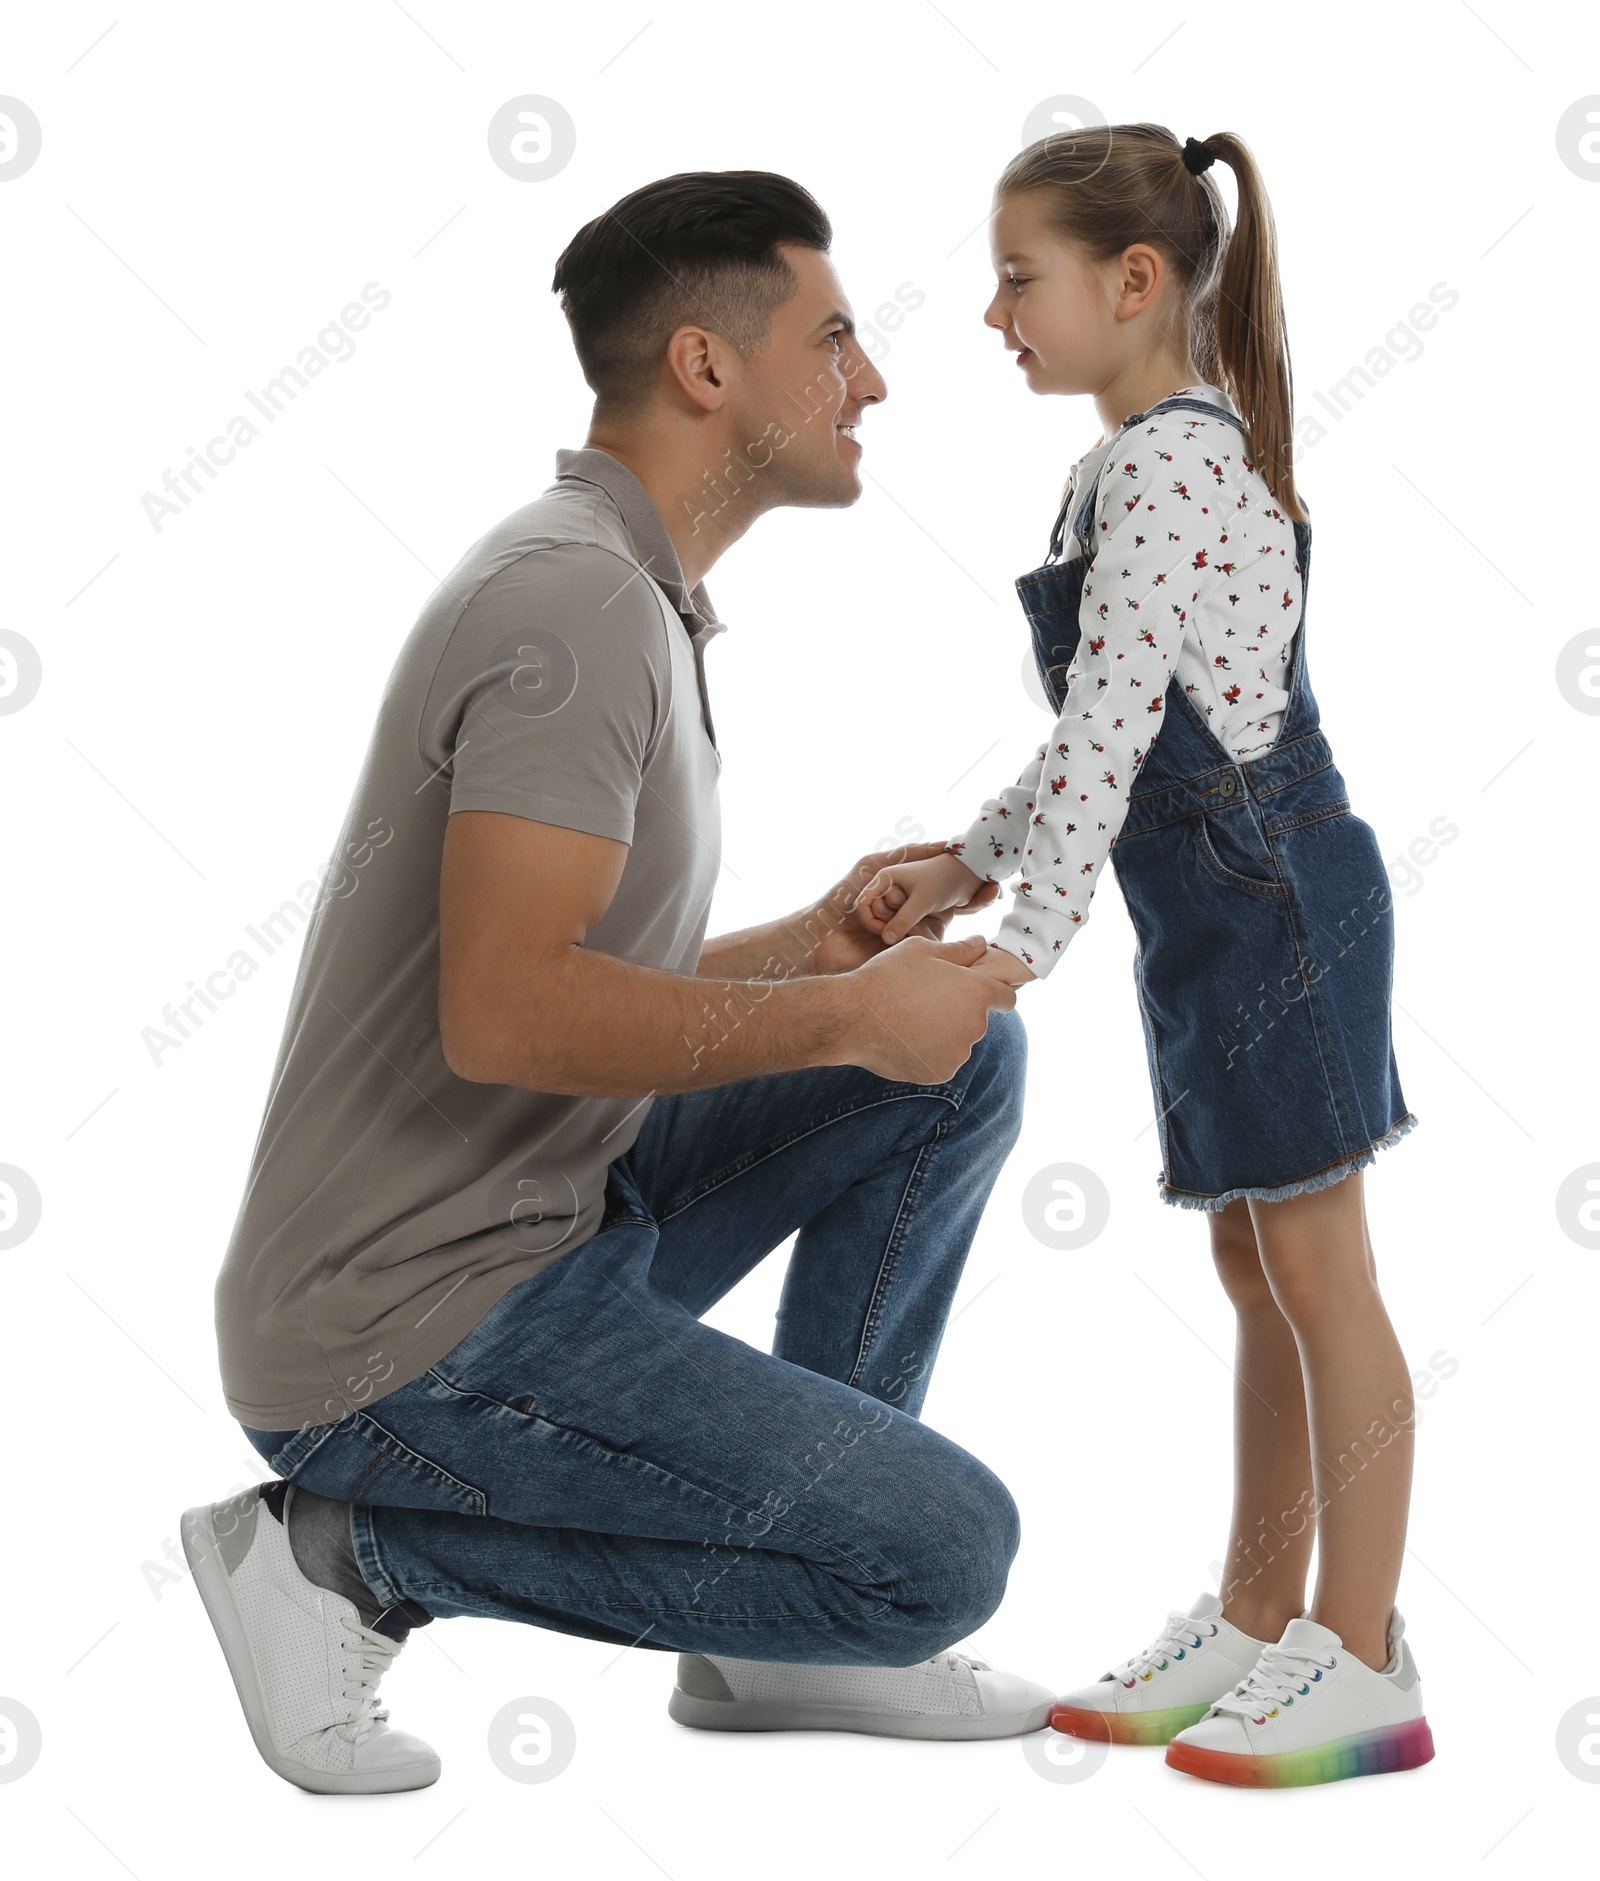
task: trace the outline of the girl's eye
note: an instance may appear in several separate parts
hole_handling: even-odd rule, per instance
[[[1007,279],[1009,285],[1017,289],[1032,277],[1019,277],[1013,274],[1008,274]]]

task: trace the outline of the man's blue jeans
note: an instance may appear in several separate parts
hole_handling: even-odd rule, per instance
[[[964,1067],[945,1085],[903,1085],[848,1066],[789,1073],[656,1100],[632,1149],[611,1166],[604,1226],[588,1241],[512,1289],[427,1373],[342,1420],[293,1432],[245,1431],[276,1471],[315,1492],[354,1504],[353,1532],[363,1575],[382,1602],[411,1598],[432,1614],[507,1618],[607,1642],[784,1661],[908,1665],[966,1637],[997,1608],[1020,1534],[1015,1502],[989,1468],[920,1421],[919,1411],[972,1235],[1020,1124],[1025,1043],[1016,1013],[996,1013]],[[704,1325],[698,1317],[796,1230],[771,1355]]]

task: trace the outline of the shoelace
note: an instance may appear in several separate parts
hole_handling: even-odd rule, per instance
[[[1274,1643],[1264,1649],[1255,1667],[1233,1691],[1214,1702],[1213,1711],[1235,1715],[1260,1723],[1308,1693],[1337,1663],[1336,1654],[1324,1663],[1315,1652],[1304,1648],[1287,1648]]]
[[[952,1649],[936,1655],[927,1662],[928,1666],[946,1668],[952,1671],[964,1666],[975,1672],[992,1670],[991,1664],[977,1656]]]
[[[350,1716],[335,1729],[352,1744],[359,1744],[378,1723],[388,1721],[389,1711],[377,1703],[376,1687],[403,1643],[376,1632],[358,1623],[346,1622],[344,1633],[346,1683],[343,1696],[354,1705]]]
[[[1141,1652],[1113,1669],[1110,1675],[1130,1686],[1138,1679],[1149,1677],[1154,1670],[1165,1669],[1169,1662],[1186,1658],[1191,1651],[1198,1650],[1207,1638],[1216,1634],[1218,1629],[1214,1622],[1198,1620],[1185,1613],[1174,1611],[1168,1614],[1165,1627],[1156,1640]]]

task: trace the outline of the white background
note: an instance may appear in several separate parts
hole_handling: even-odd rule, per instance
[[[94,1877],[308,1872],[701,1874],[986,1873],[1036,1864],[1217,1877],[1257,1867],[1316,1875],[1545,1868],[1588,1831],[1597,1794],[1561,1766],[1557,1722],[1600,1686],[1592,1612],[1595,1253],[1562,1229],[1557,1188],[1600,1154],[1593,1093],[1594,774],[1600,723],[1557,688],[1557,653],[1593,623],[1595,185],[1560,162],[1556,122],[1600,83],[1597,33],[1548,5],[1134,8],[539,6],[361,3],[11,9],[0,79],[43,123],[40,161],[0,190],[6,399],[2,624],[39,648],[43,687],[0,727],[8,885],[0,1158],[38,1183],[43,1222],[0,1260],[6,1450],[0,1564],[0,1694],[38,1717],[44,1754],[0,1795],[0,1837]],[[885,835],[952,832],[1017,765],[1046,721],[1021,684],[1024,630],[1010,581],[1042,559],[1064,470],[1099,434],[1089,401],[1033,399],[980,315],[992,290],[983,217],[1033,107],[1059,93],[1190,136],[1234,128],[1256,151],[1278,214],[1299,409],[1327,426],[1299,463],[1317,534],[1308,666],[1354,802],[1396,864],[1396,1055],[1419,1128],[1366,1173],[1385,1292],[1414,1370],[1455,1371],[1424,1397],[1412,1542],[1401,1591],[1439,1752],[1418,1774],[1261,1796],[1200,1785],[1131,1750],[1076,1784],[1042,1780],[1015,1743],[916,1746],[852,1737],[708,1738],[666,1719],[672,1659],[472,1620],[421,1633],[384,1687],[398,1720],[440,1748],[441,1783],[404,1798],[326,1803],[282,1785],[255,1757],[195,1592],[169,1560],[181,1511],[263,1474],[220,1400],[210,1308],[294,972],[287,947],[159,1066],[140,1035],[328,857],[393,655],[435,580],[474,538],[549,482],[556,448],[582,444],[589,403],[548,281],[576,228],[640,182],[686,168],[775,168],[806,184],[835,220],[834,260],[861,320],[909,281],[926,299],[878,351],[891,396],[868,416],[861,503],[765,517],[707,581],[729,630],[710,655],[727,818],[717,929],[789,910]],[[1028,1121],[975,1245],[925,1415],[1006,1478],[1026,1525],[1007,1600],[976,1644],[997,1662],[1067,1688],[1133,1651],[1209,1582],[1227,1516],[1230,1323],[1198,1216],[1163,1206],[1124,910],[1110,887],[1064,967],[1023,1001],[1032,1049]],[[373,280],[393,295],[358,343],[159,533],[140,502]],[[1088,1250],[1051,1253],[1025,1230],[1018,1199],[1032,1173],[1064,1159],[1090,1166],[1111,1190],[1111,1225]],[[577,123],[576,157],[554,178],[517,182],[490,163],[484,132],[502,102],[529,91],[557,98]],[[518,1697],[552,1699],[576,1722],[577,1757],[549,1784],[508,1782],[484,1748],[489,1717]],[[1369,356],[1440,281],[1459,303],[1337,420],[1316,401]],[[781,1276],[777,1255],[715,1311],[716,1324],[765,1345]],[[1438,818],[1459,832],[1419,867],[1400,860]]]

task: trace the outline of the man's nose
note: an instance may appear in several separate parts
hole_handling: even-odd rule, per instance
[[[858,345],[856,349],[857,360],[856,369],[849,375],[847,396],[851,400],[863,405],[880,402],[887,397],[887,386],[879,369]]]

